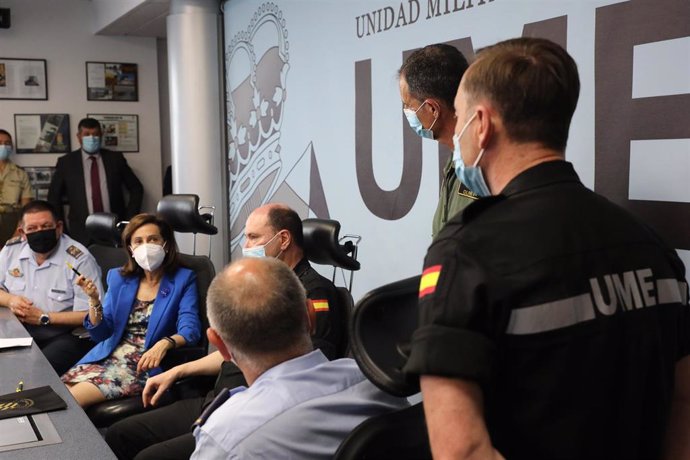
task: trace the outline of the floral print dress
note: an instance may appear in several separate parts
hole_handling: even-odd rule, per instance
[[[149,320],[153,306],[154,300],[144,301],[136,298],[122,340],[109,357],[97,363],[80,364],[73,367],[61,377],[63,382],[73,384],[84,382],[89,382],[95,385],[107,399],[114,399],[141,394],[148,376],[148,371],[137,374],[136,369],[139,361],[145,351],[145,338]]]

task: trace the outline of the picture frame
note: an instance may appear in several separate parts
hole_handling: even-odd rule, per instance
[[[23,167],[29,178],[36,199],[45,200],[47,199],[48,192],[51,180],[56,169],[54,166],[27,166]]]
[[[86,61],[86,68],[87,94],[87,100],[92,101],[128,101],[133,102],[138,101],[138,65],[134,63],[101,62],[93,61]]]
[[[102,147],[110,150],[122,152],[139,152],[139,138],[138,115],[134,114],[87,114],[87,117],[94,118],[100,122],[102,130]]]
[[[15,150],[18,154],[27,153],[67,153],[71,151],[71,138],[69,116],[68,114],[14,114],[15,132]]]
[[[7,100],[48,100],[47,72],[47,60],[41,59],[0,58],[0,99]]]

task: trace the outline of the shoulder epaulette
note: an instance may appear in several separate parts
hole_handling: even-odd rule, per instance
[[[70,245],[66,250],[68,254],[76,259],[80,258],[83,254],[83,253],[79,248],[74,245]]]
[[[20,236],[16,236],[6,241],[5,245],[7,246],[19,244],[22,241]]]
[[[480,215],[487,209],[496,204],[503,201],[506,197],[502,195],[492,195],[494,196],[484,197],[471,203],[459,214],[461,222],[465,225]]]

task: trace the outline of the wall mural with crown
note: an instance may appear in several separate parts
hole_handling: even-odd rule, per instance
[[[228,211],[233,258],[239,255],[245,219],[253,209],[267,202],[286,202],[302,216],[339,219],[343,233],[362,235],[359,252],[362,269],[355,276],[354,299],[383,284],[418,273],[431,238],[431,220],[438,198],[440,173],[450,152],[433,141],[418,139],[406,124],[402,113],[396,73],[408,52],[432,43],[447,42],[456,46],[471,60],[475,50],[511,36],[544,36],[564,45],[578,63],[582,88],[566,154],[587,186],[630,209],[659,231],[678,250],[686,265],[690,264],[690,126],[690,5],[686,0],[566,0],[513,2],[509,0],[315,0],[258,2],[254,0],[231,0],[224,3],[227,123]]]

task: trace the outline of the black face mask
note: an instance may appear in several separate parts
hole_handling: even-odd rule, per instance
[[[48,253],[54,249],[58,242],[56,229],[48,229],[26,234],[28,244],[32,251],[41,254]]]

